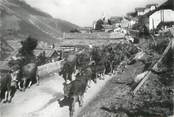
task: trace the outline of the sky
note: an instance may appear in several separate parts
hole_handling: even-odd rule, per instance
[[[123,16],[128,12],[135,11],[133,10],[137,7],[146,7],[144,6],[150,3],[156,3],[160,4],[166,1],[167,0],[23,0],[25,1],[33,7],[34,7],[49,14],[55,18],[57,18],[65,20],[78,25],[81,26],[91,26],[93,22],[94,21],[104,16],[107,18],[111,17],[112,16]]]

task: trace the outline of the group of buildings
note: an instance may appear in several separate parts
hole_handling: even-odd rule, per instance
[[[156,4],[148,4],[144,7],[140,8],[135,8],[135,11],[133,12],[127,13],[127,15],[123,17],[114,16],[109,18],[110,19],[105,19],[105,17],[98,20],[103,20],[103,25],[102,23],[103,29],[102,31],[107,32],[113,31],[115,29],[119,27],[126,28],[132,28],[132,27],[135,23],[139,23],[144,25],[150,30],[148,31],[156,29],[160,24],[164,24],[168,26],[172,26],[174,23],[174,0],[168,0],[166,1],[160,5]],[[92,25],[92,27],[85,27],[79,28],[80,32],[83,33],[91,33],[91,30],[95,29],[97,21],[94,21]]]
[[[162,5],[154,4],[149,4],[142,8],[135,8],[135,11],[127,14],[128,17],[132,19],[133,19],[137,18],[136,19],[139,23],[143,24],[150,30],[148,31],[153,30],[158,28],[162,28],[160,27],[161,25],[159,24],[165,24],[166,26],[170,26],[174,25],[174,0],[167,0],[167,1],[161,4]]]

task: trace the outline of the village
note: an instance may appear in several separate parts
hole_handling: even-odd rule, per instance
[[[18,0],[1,0],[0,5],[0,75],[0,116],[5,117],[53,117],[57,116],[62,117],[174,117],[174,79],[174,25],[174,0],[166,0],[161,4],[154,3],[152,4],[145,4],[144,7],[135,7],[133,12],[129,12],[124,16],[116,16],[107,17],[104,15],[95,21],[91,22],[91,26],[81,27],[50,17],[49,15],[34,9],[25,3]]]

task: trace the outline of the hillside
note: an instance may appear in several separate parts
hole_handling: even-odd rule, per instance
[[[52,18],[51,16],[30,6],[24,2],[23,1],[15,0],[2,0],[0,1],[3,8],[4,9],[2,19],[2,24],[3,29],[10,30],[12,30],[21,34],[28,35],[30,35],[42,41],[47,41],[48,43],[57,42],[61,39],[63,31],[64,32],[69,32],[71,29],[79,27],[77,26],[64,20],[56,19]]]
[[[0,44],[1,45],[0,52],[0,60],[2,60],[10,55],[10,54],[13,50],[13,48],[8,44],[6,40],[1,39]]]

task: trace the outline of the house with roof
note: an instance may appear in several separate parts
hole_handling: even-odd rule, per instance
[[[14,49],[12,50],[17,50],[21,48],[22,47],[21,42],[21,40],[7,40],[7,43]]]
[[[62,55],[61,56],[61,52],[54,49],[47,49],[49,50],[44,50],[45,57],[46,57],[48,62],[54,62],[60,60]]]
[[[144,13],[145,8],[135,8],[135,10],[137,14],[137,16],[142,16],[146,13]]]
[[[114,17],[110,17],[109,19],[111,23],[111,24],[115,24],[116,25],[120,24],[123,18],[118,16],[112,16]]]
[[[146,18],[147,17],[149,22],[148,26],[149,30],[152,30],[157,28],[159,24],[163,23],[164,24],[169,24],[167,23],[174,24],[174,0],[168,0],[162,4],[155,9],[156,10],[150,11],[150,12],[146,14]]]
[[[160,10],[155,12],[151,15],[149,17],[149,30],[152,30],[157,28],[160,23],[163,23],[167,25],[167,23],[170,23],[174,25],[174,10],[166,9],[164,10]]]
[[[45,58],[46,59],[45,62],[54,62],[61,59],[61,52],[57,50],[53,49],[35,49],[34,51],[34,55],[38,58],[36,59],[40,59],[41,56]]]
[[[159,24],[163,23],[161,24],[174,24],[171,22],[174,22],[174,0],[168,0],[162,4],[158,6],[157,4],[152,4],[146,5],[146,9],[147,7],[148,9],[147,11],[147,9],[144,11],[144,15],[140,16],[139,17],[139,22],[140,24],[144,24],[149,30],[153,30],[157,28],[159,25]],[[150,12],[147,12],[148,10]]]

